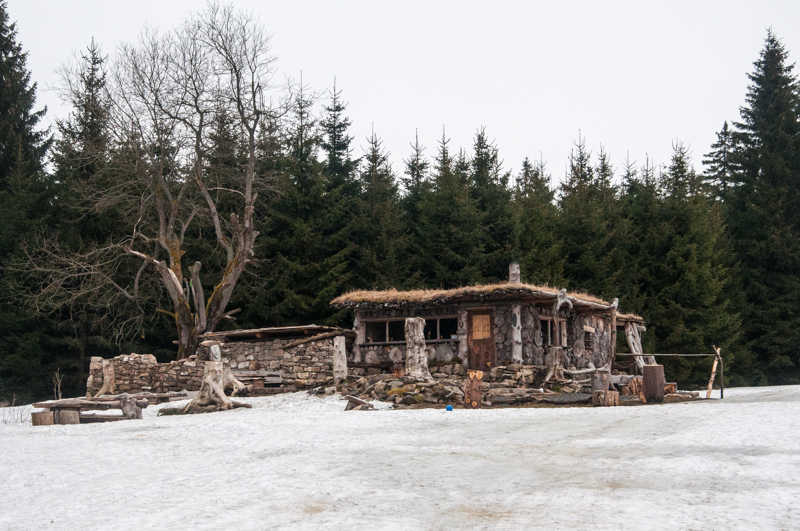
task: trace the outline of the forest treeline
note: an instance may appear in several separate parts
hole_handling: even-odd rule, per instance
[[[610,299],[619,296],[621,309],[644,316],[649,330],[643,335],[645,352],[711,352],[712,343],[723,350],[727,385],[800,384],[800,238],[800,89],[784,46],[770,30],[753,70],[738,121],[724,123],[699,172],[686,146],[676,141],[669,164],[633,163],[614,168],[606,151],[592,152],[580,136],[574,143],[565,175],[553,179],[543,161],[523,160],[519,171],[506,171],[488,129],[479,128],[468,151],[452,145],[446,135],[427,149],[413,139],[400,167],[393,167],[379,137],[373,134],[360,146],[354,138],[343,92],[337,87],[321,95],[300,84],[288,88],[281,103],[260,122],[249,157],[247,137],[226,106],[208,113],[210,132],[202,167],[219,210],[241,199],[233,190],[250,163],[258,181],[260,201],[254,204],[253,222],[258,232],[250,259],[227,305],[237,312],[219,326],[242,328],[311,323],[352,326],[352,314],[327,305],[337,295],[355,289],[443,288],[507,280],[509,261],[519,261],[524,281],[586,291]],[[106,253],[136,232],[149,212],[102,207],[110,190],[124,190],[130,175],[121,170],[146,140],[122,142],[107,89],[114,67],[94,42],[64,72],[64,96],[73,110],[51,130],[44,130],[24,52],[4,3],[0,3],[0,238],[3,304],[0,319],[0,397],[44,398],[52,393],[52,374],[58,369],[64,376],[65,396],[83,394],[89,356],[152,351],[162,362],[176,357],[175,315],[169,308],[169,296],[141,260]],[[231,266],[201,200],[180,232],[182,246],[176,262],[203,257],[197,278],[208,295],[215,292],[220,271]],[[667,378],[687,386],[707,381],[711,360],[671,360]],[[180,145],[154,150],[168,187],[183,183]],[[114,200],[139,204],[124,191]],[[141,300],[129,296],[127,285],[135,286]],[[187,291],[197,287],[187,278]]]

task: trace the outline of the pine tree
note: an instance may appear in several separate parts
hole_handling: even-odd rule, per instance
[[[736,184],[736,178],[738,171],[736,160],[737,156],[736,150],[737,146],[734,133],[729,127],[726,120],[722,128],[717,134],[717,141],[711,145],[712,151],[705,156],[703,162],[707,169],[705,173],[707,183],[715,192],[717,197],[721,199],[727,199],[731,190]]]
[[[422,202],[430,191],[429,170],[431,165],[424,155],[425,148],[420,145],[418,135],[416,135],[414,144],[410,144],[412,152],[404,161],[405,167],[403,181],[404,193],[401,205],[403,213],[403,226],[407,228],[408,240],[408,251],[410,275],[405,285],[420,287],[424,286],[422,278],[425,267],[423,253],[424,241],[428,236],[421,232],[419,223]]]
[[[800,88],[786,49],[770,29],[753,73],[749,74],[750,81],[745,104],[740,110],[741,121],[734,124],[738,152],[736,160],[739,169],[736,185],[731,192],[726,211],[732,242],[741,264],[741,277],[747,300],[742,319],[748,348],[757,355],[758,363],[764,372],[766,383],[800,383],[800,355],[796,347],[800,340],[800,276],[800,141]]]
[[[0,288],[0,298],[3,302],[0,312],[0,398],[11,398],[12,392],[25,399],[46,396],[46,383],[55,370],[64,347],[63,343],[54,331],[55,325],[48,321],[31,318],[9,301],[14,289],[24,289],[24,278],[9,267],[20,251],[20,244],[44,228],[49,221],[49,208],[53,201],[53,186],[43,171],[43,161],[50,144],[49,131],[38,128],[46,110],[35,111],[36,84],[31,82],[31,75],[27,68],[27,54],[17,40],[16,23],[10,23],[6,1],[0,3],[0,201],[3,205],[0,215],[0,267],[3,282]]]
[[[508,280],[508,265],[511,261],[519,259],[519,234],[513,209],[512,200],[513,195],[510,186],[510,173],[503,172],[498,150],[494,144],[489,141],[485,129],[481,128],[476,134],[473,146],[474,151],[470,163],[470,193],[479,217],[480,223],[484,230],[483,252],[481,269],[482,277],[488,282],[503,282]]]
[[[566,256],[565,275],[571,286],[601,295],[615,296],[609,280],[613,271],[610,262],[609,251],[615,215],[616,191],[613,185],[613,170],[605,152],[601,151],[598,167],[591,164],[591,152],[587,150],[584,138],[579,138],[570,156],[567,176],[561,187],[558,236],[563,240],[563,249]]]
[[[520,173],[517,178],[514,202],[518,219],[520,235],[520,256],[519,261],[524,279],[529,282],[554,286],[562,286],[567,282],[563,277],[564,258],[561,252],[561,243],[555,236],[555,227],[557,219],[557,209],[554,203],[555,192],[550,185],[550,175],[547,174],[544,161],[531,162],[525,157]]]
[[[364,289],[378,289],[403,288],[408,279],[409,266],[407,253],[408,239],[403,222],[398,184],[388,159],[389,155],[383,148],[381,140],[373,133],[368,139],[368,146],[365,151],[363,168],[360,174],[362,193],[357,203],[357,207],[353,228],[353,241],[357,247],[353,272],[357,287]]]
[[[424,196],[420,205],[419,229],[424,285],[431,288],[453,288],[476,283],[482,280],[481,268],[485,229],[470,193],[470,163],[462,151],[455,158],[450,154],[449,141],[443,133],[434,162],[430,192]]]

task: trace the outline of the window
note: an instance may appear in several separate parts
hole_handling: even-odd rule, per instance
[[[366,322],[365,339],[367,343],[385,342],[387,337],[387,322]]]
[[[472,340],[490,339],[491,335],[491,316],[488,314],[478,314],[472,316]]]
[[[396,320],[374,321],[365,321],[365,343],[406,342],[405,329],[405,319],[394,319]],[[424,336],[427,341],[450,341],[457,338],[458,328],[458,318],[431,318],[425,320]]]
[[[440,339],[457,339],[458,329],[458,318],[443,318],[439,319],[439,323]]]
[[[435,340],[441,340],[443,341],[457,339],[458,327],[458,318],[428,318],[426,321],[424,333],[426,341]]]
[[[542,336],[542,342],[543,346],[548,346],[552,345],[552,338],[551,319],[540,319],[541,330]]]
[[[400,321],[396,320],[397,321],[388,321],[388,341],[392,342],[395,341],[406,341],[405,332],[405,320]]]

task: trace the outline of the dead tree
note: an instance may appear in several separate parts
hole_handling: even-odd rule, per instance
[[[49,240],[28,248],[29,268],[42,278],[36,305],[52,305],[61,310],[90,293],[113,293],[117,298],[105,301],[107,306],[128,304],[126,311],[144,315],[142,281],[152,282],[147,292],[169,306],[158,310],[174,319],[178,342],[178,360],[195,353],[200,335],[215,330],[223,319],[230,317],[227,305],[241,275],[254,256],[254,244],[257,234],[254,217],[259,191],[269,189],[266,176],[256,174],[257,138],[260,128],[274,116],[268,94],[274,59],[270,52],[269,35],[251,14],[237,12],[230,6],[213,3],[168,34],[146,29],[136,44],[121,46],[110,67],[109,98],[109,126],[114,155],[105,174],[83,184],[82,195],[86,212],[112,211],[124,219],[130,231],[126,237],[103,247],[69,253]],[[230,122],[247,161],[240,170],[223,172],[209,163],[214,120],[224,115]],[[202,262],[186,260],[187,233],[211,237],[224,258],[211,295],[205,294],[200,275]]]
[[[215,341],[204,342],[204,346],[209,346],[209,360],[205,362],[203,381],[197,396],[179,411],[180,414],[204,413],[237,408],[250,408],[250,405],[234,401],[225,395],[224,388],[233,387],[235,393],[240,389],[244,388],[243,384],[234,378],[229,368],[224,365],[221,358],[220,343]]]

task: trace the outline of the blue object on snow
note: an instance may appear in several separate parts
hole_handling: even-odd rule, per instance
[[[453,410],[453,406],[452,405],[448,405],[446,408],[447,411],[451,411]]]

